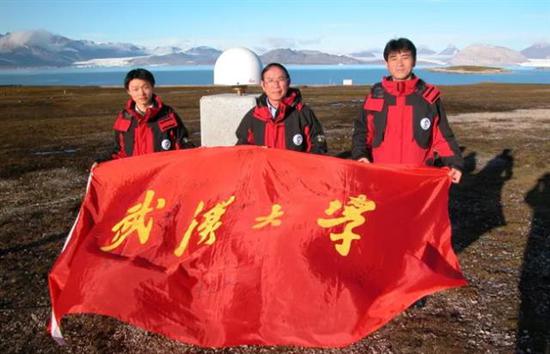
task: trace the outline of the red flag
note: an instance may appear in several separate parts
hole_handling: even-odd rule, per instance
[[[420,298],[436,291],[466,284],[450,244],[451,232],[448,214],[448,192],[450,180],[445,169],[360,164],[352,161],[275,149],[244,146],[223,148],[204,148],[146,155],[104,163],[93,169],[85,198],[75,225],[49,276],[52,315],[51,332],[54,337],[62,337],[58,325],[61,318],[68,313],[93,313],[107,315],[184,342],[210,347],[242,345],[292,345],[322,347],[344,346],[360,339],[383,325]]]

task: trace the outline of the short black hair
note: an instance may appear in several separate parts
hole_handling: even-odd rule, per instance
[[[264,78],[264,74],[269,70],[274,67],[276,67],[282,70],[285,74],[287,79],[290,80],[290,76],[288,71],[283,65],[279,63],[273,62],[274,63],[270,63],[264,67],[261,73],[261,78],[263,82]]]
[[[124,85],[125,89],[128,89],[130,81],[134,79],[140,79],[149,82],[153,88],[155,84],[155,80],[153,74],[149,71],[145,69],[141,68],[137,68],[130,71],[126,74],[126,76],[124,80]]]
[[[399,38],[397,39],[393,39],[389,41],[386,45],[384,49],[384,53],[383,53],[385,61],[387,62],[389,57],[390,53],[395,52],[410,51],[413,58],[414,63],[416,63],[416,48],[412,41],[406,38]]]

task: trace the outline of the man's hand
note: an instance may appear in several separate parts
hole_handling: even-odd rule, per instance
[[[459,183],[461,179],[462,173],[461,171],[454,168],[451,168],[448,174],[451,178],[452,183]]]
[[[358,162],[367,163],[371,163],[367,158],[363,157],[357,160]]]

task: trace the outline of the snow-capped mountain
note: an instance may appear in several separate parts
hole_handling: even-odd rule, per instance
[[[214,62],[217,58],[217,57],[223,52],[219,50],[211,47],[205,46],[198,46],[200,47],[195,47],[190,49],[184,52],[188,55],[197,57],[210,58],[214,60]]]
[[[277,62],[285,64],[329,64],[359,64],[364,63],[360,60],[342,55],[335,55],[313,50],[296,50],[285,48],[278,49],[275,49],[261,55],[261,59],[263,63]]]
[[[214,48],[205,46],[191,48],[185,51],[176,52],[164,55],[156,55],[131,59],[128,65],[207,65],[213,65],[222,52]]]
[[[471,45],[463,49],[449,61],[453,65],[477,65],[488,66],[511,65],[516,65],[527,61],[527,58],[519,52],[505,47],[482,44],[478,44],[474,45]]]
[[[172,46],[159,47],[151,49],[129,43],[99,43],[87,40],[74,40],[42,30],[0,34],[0,68],[68,66],[121,66],[154,65],[213,65],[222,51],[208,46],[199,46],[185,50]],[[499,66],[506,65],[541,66],[550,67],[550,43],[537,43],[519,52],[508,48],[482,44],[472,45],[460,50],[452,44],[439,53],[421,44],[417,50],[417,65],[480,65]],[[281,48],[263,52],[260,57],[264,63],[276,61],[287,64],[385,64],[381,50],[373,49],[357,51],[348,55],[330,54],[314,50],[300,50]]]
[[[425,46],[419,46],[417,49],[417,56],[431,56],[438,53]]]
[[[151,50],[147,50],[147,54],[152,55],[166,55],[179,53],[183,51],[181,48],[173,46],[162,46],[160,47],[156,47]]]
[[[447,56],[452,57],[456,55],[460,50],[455,46],[451,44],[450,43],[445,49],[438,53],[439,56]]]
[[[365,51],[353,52],[355,53],[350,53],[349,56],[356,58],[373,58],[376,56],[377,52],[374,50],[363,50]]]
[[[530,59],[550,59],[550,43],[542,42],[541,43],[537,43],[521,51],[521,54]]]
[[[191,48],[186,51],[176,47],[168,47],[172,50],[162,50],[157,48],[151,52],[152,54],[143,56],[116,58],[101,58],[74,62],[73,65],[79,67],[102,67],[125,66],[147,66],[151,65],[160,66],[197,65],[213,65],[218,57],[222,52],[214,48],[203,46]]]
[[[0,37],[0,66],[18,67],[25,66],[64,66],[71,65],[74,61],[96,58],[112,58],[145,55],[146,53],[145,49],[128,43],[97,43],[92,41],[82,40],[74,40],[45,31],[39,30],[37,31],[31,31],[8,33]]]

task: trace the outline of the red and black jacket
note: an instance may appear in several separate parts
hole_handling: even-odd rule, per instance
[[[237,138],[237,145],[249,144],[304,152],[327,154],[327,146],[322,126],[312,110],[301,102],[301,92],[297,89],[291,88],[277,107],[277,115],[273,117],[267,103],[267,96],[263,94],[257,98],[256,106],[249,111],[243,118],[236,132]]]
[[[182,121],[176,113],[170,106],[164,105],[159,96],[153,95],[153,107],[147,109],[145,115],[142,115],[135,110],[135,103],[131,98],[127,103],[125,107],[118,115],[114,124],[115,146],[112,155],[113,159],[146,154],[163,151],[180,149],[193,147],[193,144],[188,141],[188,132]]]
[[[443,165],[449,166],[459,169],[463,168],[463,161],[460,150],[449,124],[440,97],[440,91],[434,86],[428,84],[414,76],[410,79],[403,81],[394,81],[387,77],[380,83],[375,84],[366,98],[358,119],[354,122],[354,130],[352,144],[352,159],[358,159],[364,157],[375,163],[385,163],[418,165],[434,165],[435,160],[439,158]]]

